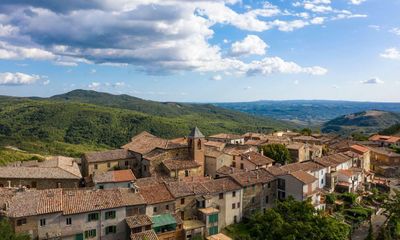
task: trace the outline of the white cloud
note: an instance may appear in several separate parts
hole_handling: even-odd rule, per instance
[[[368,25],[368,27],[373,29],[377,31],[380,31],[381,29],[382,28],[378,25]]]
[[[359,5],[367,0],[350,0],[349,3],[355,5]]]
[[[385,82],[380,79],[376,77],[376,78],[369,79],[367,80],[361,81],[362,84],[382,84]]]
[[[216,75],[212,77],[211,80],[218,81],[222,80],[222,76],[220,75]]]
[[[91,69],[90,72],[92,74],[94,74],[98,71],[95,69]]]
[[[249,90],[253,88],[250,86],[245,87],[243,89],[245,90]]]
[[[310,20],[311,25],[312,24],[323,24],[325,19],[322,17],[316,17]]]
[[[390,49],[386,49],[383,53],[380,54],[381,57],[395,60],[400,60],[400,51],[396,48],[388,48]]]
[[[50,52],[39,48],[31,47],[23,47],[11,45],[3,41],[0,41],[0,59],[13,60],[27,59],[31,59],[46,60],[53,59],[56,57]]]
[[[89,84],[88,87],[90,89],[94,90],[98,89],[101,85],[101,83],[97,82],[93,82]]]
[[[115,87],[121,87],[125,86],[125,82],[117,82],[112,85]]]
[[[264,55],[266,52],[266,48],[268,48],[268,46],[262,39],[255,35],[247,35],[242,41],[238,41],[233,43],[231,47],[231,50],[232,54],[237,56],[244,55]]]
[[[395,27],[397,28],[393,28],[389,31],[392,33],[400,36],[400,28]]]
[[[26,85],[33,84],[41,80],[41,77],[38,75],[31,75],[23,73],[18,72],[14,73],[8,72],[3,72],[5,73],[0,73],[0,85]],[[45,83],[47,81],[46,79]]]
[[[35,59],[52,61],[55,65],[68,66],[75,66],[81,63],[120,66],[133,65],[136,69],[152,74],[187,71],[210,72],[229,72],[243,74],[255,73],[266,74],[270,72],[279,73],[293,73],[326,74],[326,69],[318,66],[304,67],[297,63],[286,61],[278,57],[268,58],[257,61],[242,61],[229,56],[225,56],[219,45],[210,43],[216,25],[229,25],[243,30],[257,32],[275,29],[288,32],[313,24],[320,24],[331,19],[327,16],[320,17],[316,7],[314,14],[301,10],[300,14],[291,13],[267,2],[260,7],[239,12],[230,5],[241,1],[215,0],[201,0],[191,1],[165,0],[134,1],[126,0],[102,0],[72,1],[67,5],[57,1],[25,1],[25,4],[18,4],[11,0],[4,0],[10,7],[0,20],[0,34],[14,37],[13,41],[4,37],[0,42],[0,59]],[[237,42],[236,53],[261,55],[265,54],[267,47],[266,43],[253,37],[254,42],[245,48],[247,42]],[[319,6],[329,7],[330,0],[308,0],[307,3]],[[0,16],[4,10],[0,8]]]

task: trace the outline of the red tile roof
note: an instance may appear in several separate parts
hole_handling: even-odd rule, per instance
[[[128,169],[124,170],[109,171],[101,174],[99,174],[93,176],[93,181],[96,183],[111,183],[126,182],[130,182],[136,180],[136,178],[133,173],[132,170]]]
[[[353,145],[349,148],[352,150],[358,153],[362,153],[361,154],[369,152],[369,149],[368,148],[361,145]]]
[[[311,175],[303,171],[296,171],[289,174],[291,175],[305,184],[309,184],[314,182],[318,180],[318,179]]]

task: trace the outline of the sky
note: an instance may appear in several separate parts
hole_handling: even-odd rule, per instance
[[[126,94],[146,99],[161,101],[210,102],[311,99],[400,102],[400,0],[281,0],[269,1],[241,0],[74,0],[64,1],[42,0],[1,0],[0,5],[0,95],[47,97],[77,89],[88,89],[116,94]]]

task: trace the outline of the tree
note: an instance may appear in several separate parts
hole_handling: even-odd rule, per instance
[[[309,128],[305,128],[300,131],[300,132],[302,135],[311,136],[312,132],[313,131]]]
[[[16,234],[14,233],[10,224],[8,220],[6,219],[4,219],[0,221],[0,239],[9,240],[29,240],[30,238],[30,236],[25,234]]]
[[[269,209],[264,213],[258,213],[253,216],[247,224],[249,239],[271,240],[275,239],[290,240],[294,239],[299,240],[313,239],[314,240],[347,240],[349,236],[350,232],[349,226],[329,216],[322,215],[317,212],[310,202],[306,201],[297,201],[290,197],[288,199],[282,202],[278,202],[276,207]]]
[[[284,144],[270,144],[268,145],[262,146],[261,149],[262,150],[264,155],[270,158],[283,165],[292,162],[291,157],[289,151]]]

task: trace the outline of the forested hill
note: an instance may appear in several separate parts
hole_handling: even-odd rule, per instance
[[[209,105],[172,103],[163,103],[145,100],[125,95],[114,95],[92,91],[76,90],[71,92],[49,98],[27,98],[0,96],[0,144],[16,146],[29,151],[47,154],[55,154],[78,155],[83,151],[100,148],[116,148],[129,141],[131,137],[142,131],[147,131],[158,136],[169,138],[187,135],[192,126],[198,126],[206,135],[221,132],[243,133],[249,131],[269,131],[276,129],[295,128],[293,124],[268,118],[254,116]]]
[[[369,111],[365,111],[352,114],[345,115],[334,119],[324,124],[322,130],[324,132],[333,132],[345,134],[356,133],[361,133],[367,135],[378,132],[382,131],[386,129],[384,133],[388,134],[390,130],[394,131],[389,133],[393,135],[396,131],[396,127],[400,122],[400,114],[391,112],[382,111],[374,110]],[[392,127],[391,130],[387,128]]]

